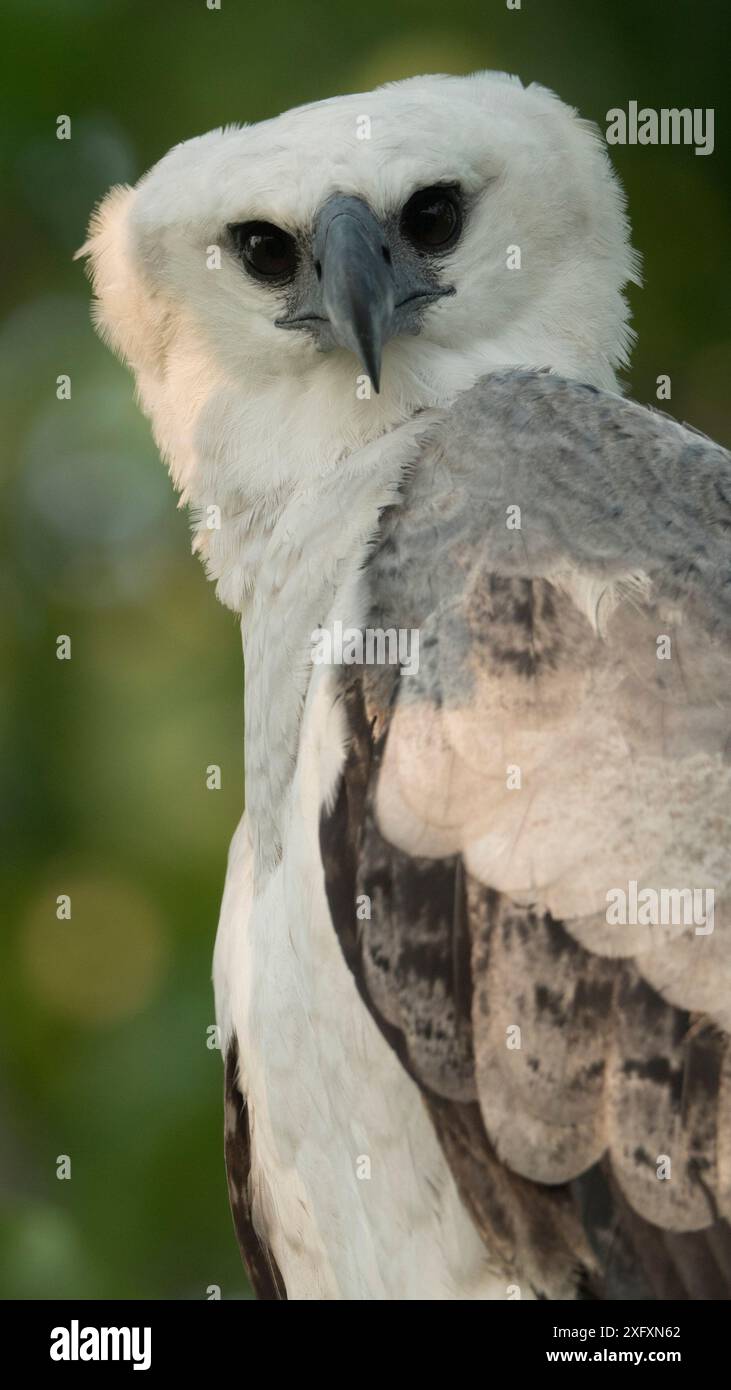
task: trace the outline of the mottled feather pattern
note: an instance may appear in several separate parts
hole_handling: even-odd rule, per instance
[[[321,842],[332,917],[363,997],[423,1091],[464,1200],[506,1270],[523,1267],[539,1297],[558,1269],[575,1293],[603,1297],[729,1297],[731,1201],[731,956],[724,896],[730,900],[731,457],[702,436],[613,395],[538,372],[490,375],[463,396],[430,435],[396,505],[386,511],[363,576],[368,626],[419,630],[419,674],[384,666],[352,667],[341,676],[351,747],[335,807],[322,817]],[[716,907],[712,933],[697,933],[689,923],[610,925],[605,908],[608,890],[639,884],[713,888]],[[355,920],[357,895],[371,898],[371,919]],[[519,790],[506,789],[506,769],[515,765],[523,775]],[[526,1209],[543,1222],[541,1238],[529,1233]],[[671,659],[658,660],[657,638],[669,638]],[[508,509],[518,506],[520,526],[506,525]]]

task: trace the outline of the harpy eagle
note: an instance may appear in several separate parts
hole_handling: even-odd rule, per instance
[[[731,1279],[731,975],[728,944],[731,457],[701,435],[622,398],[615,374],[626,362],[630,338],[623,287],[638,276],[621,194],[596,131],[546,90],[496,73],[422,78],[303,107],[252,127],[226,128],[176,146],[136,187],[113,189],[94,217],[89,243],[98,327],[134,369],[140,401],[195,526],[197,547],[224,603],[241,614],[245,663],[246,813],[232,841],[214,961],[217,1013],[225,1055],[227,1172],[239,1244],[260,1297],[302,1299],[708,1298],[728,1296]]]

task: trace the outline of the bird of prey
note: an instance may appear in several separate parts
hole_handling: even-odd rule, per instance
[[[238,1238],[258,1296],[274,1299],[658,1299],[727,1297],[731,1283],[731,959],[729,955],[731,456],[707,438],[623,397],[617,382],[631,343],[624,287],[639,276],[621,193],[596,130],[544,88],[496,73],[418,78],[296,109],[257,125],[222,129],[176,146],[136,187],[112,190],[92,221],[89,245],[99,329],[135,371],[140,402],[195,525],[195,542],[222,601],[242,617],[245,676],[246,811],[231,846],[214,961],[217,1014],[225,1057],[227,1173]]]

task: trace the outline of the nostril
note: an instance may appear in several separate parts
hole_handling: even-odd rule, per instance
[[[388,246],[384,244],[382,247],[382,252],[383,258],[386,264],[390,266],[392,262],[391,258],[391,254]]]
[[[321,262],[317,259],[314,264],[315,264],[315,270],[318,281],[321,281],[322,275],[322,269]]]

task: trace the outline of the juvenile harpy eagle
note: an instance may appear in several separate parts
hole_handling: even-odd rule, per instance
[[[427,77],[306,107],[254,127],[217,131],[174,148],[135,189],[115,189],[95,216],[89,242],[100,329],[128,361],[177,487],[197,518],[197,543],[222,601],[241,613],[245,660],[247,813],[232,842],[213,971],[227,1075],[227,1160],[235,1223],[256,1288],[262,1296],[298,1298],[714,1297],[729,1291],[731,1174],[728,890],[731,459],[703,437],[621,399],[614,379],[629,344],[623,286],[635,273],[621,197],[596,133],[545,90],[491,73],[464,78]],[[399,668],[384,637],[379,664],[315,664],[313,633],[341,630],[418,632],[418,662]]]

